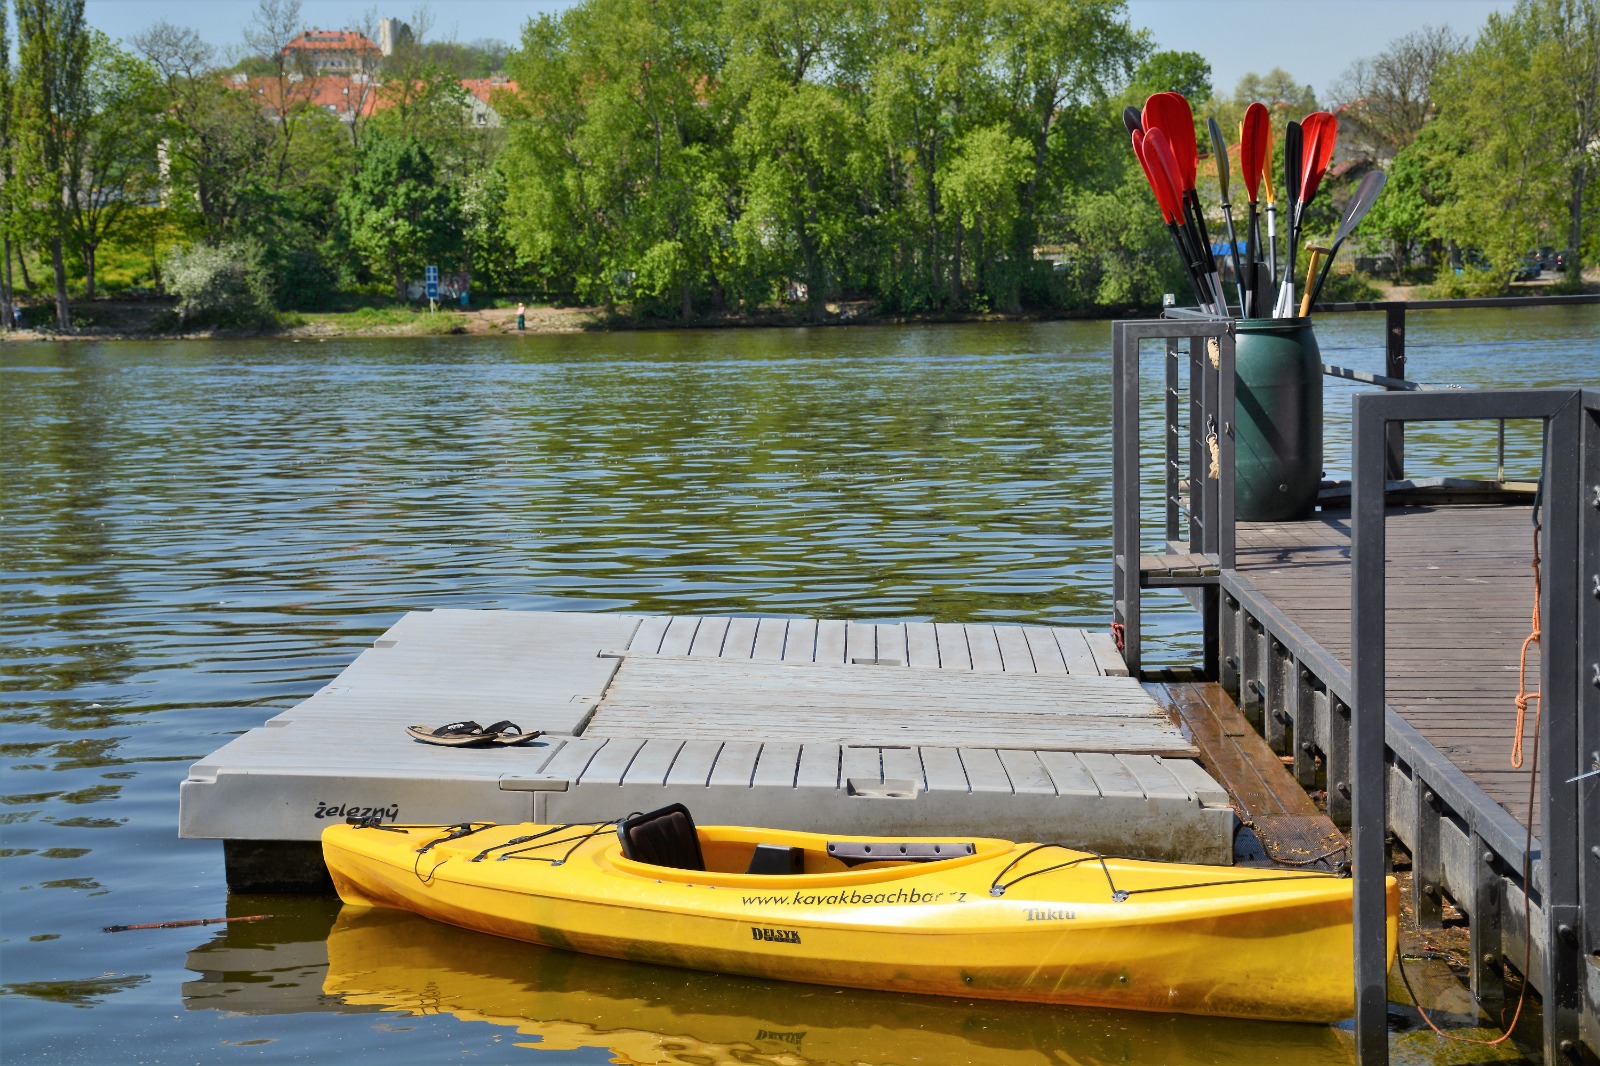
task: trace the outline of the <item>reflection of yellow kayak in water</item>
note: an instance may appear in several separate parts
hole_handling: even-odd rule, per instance
[[[848,839],[780,830],[721,827],[694,829],[686,813],[630,827],[629,859],[611,824],[560,826],[474,824],[456,827],[332,826],[323,833],[324,858],[345,903],[406,909],[447,923],[519,940],[616,958],[810,983],[970,997],[1285,1020],[1332,1021],[1352,1014],[1351,881],[1320,874],[1115,860],[1057,847],[978,838],[961,841]],[[1391,879],[1389,945],[1394,950],[1398,896]]]
[[[771,1066],[890,1066],[894,1064],[997,1066],[1256,1064],[1292,1062],[1299,1066],[1348,1066],[1352,1054],[1348,1035],[1338,1028],[923,997],[814,987],[685,971],[549,950],[467,932],[395,911],[345,907],[327,938],[329,967],[321,990],[354,1008],[377,1008],[414,1015],[443,1014],[524,1033],[541,1050],[609,1049],[617,1063]]]

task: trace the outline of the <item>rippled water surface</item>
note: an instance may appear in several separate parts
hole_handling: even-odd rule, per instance
[[[380,340],[10,345],[0,349],[0,604],[4,698],[0,716],[0,1048],[6,1061],[154,1062],[502,1060],[533,1055],[536,1062],[1049,1062],[1065,1047],[1078,1062],[1349,1060],[1339,1031],[913,1000],[702,976],[538,953],[413,923],[356,920],[325,900],[226,896],[218,843],[176,839],[177,789],[189,763],[315,691],[406,610],[437,607],[796,614],[847,618],[1034,621],[1100,628],[1109,622],[1109,331],[1105,323]],[[1425,382],[1473,385],[1594,383],[1600,313],[1590,308],[1414,314],[1410,374]],[[1494,475],[1493,431],[1445,426],[1412,435],[1413,471]],[[1318,323],[1325,360],[1381,371],[1381,318],[1362,314]],[[1150,602],[1147,656],[1185,662],[1193,655],[1192,621],[1180,601]],[[1329,472],[1347,465],[1348,387],[1330,385]],[[103,934],[101,926],[266,913],[267,922]],[[1508,435],[1508,476],[1526,476],[1537,454],[1537,433],[1514,425]],[[351,967],[362,951],[396,965]],[[1153,356],[1146,403],[1160,403]]]

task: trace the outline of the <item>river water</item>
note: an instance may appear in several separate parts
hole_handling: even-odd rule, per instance
[[[336,900],[227,895],[219,843],[176,839],[177,792],[188,764],[316,691],[406,610],[431,608],[793,614],[889,620],[1007,620],[1105,628],[1109,609],[1109,331],[1105,322],[399,339],[35,344],[0,347],[0,1028],[0,1057],[9,1062],[402,1062],[459,1059],[548,1063],[946,1063],[1350,1061],[1343,1030],[931,1000],[699,975],[545,952],[395,916],[341,912]],[[1594,383],[1600,308],[1415,313],[1410,322],[1411,376],[1424,382],[1473,386]],[[1410,438],[1411,471],[1493,477],[1497,460],[1492,429],[1441,426]],[[1325,360],[1381,372],[1382,318],[1350,314],[1318,322]],[[1150,600],[1146,655],[1157,663],[1193,660],[1194,622],[1179,600]],[[1348,387],[1329,384],[1329,473],[1348,467]],[[1537,433],[1511,426],[1506,475],[1528,477],[1537,459]],[[262,922],[107,933],[102,926],[260,914]],[[1434,1062],[1427,1045],[1400,1042],[1397,1058]],[[1159,403],[1157,359],[1150,358],[1147,406]]]

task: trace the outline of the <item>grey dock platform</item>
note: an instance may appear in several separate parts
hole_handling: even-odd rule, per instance
[[[356,814],[415,824],[466,820],[559,822],[613,819],[675,801],[685,802],[701,821],[880,835],[968,834],[1066,843],[1120,855],[1228,864],[1235,816],[1225,792],[1194,760],[1199,752],[1125,668],[1109,636],[1056,627],[976,624],[880,624],[808,619],[441,610],[408,613],[324,689],[193,765],[179,795],[181,836],[224,839],[230,885],[237,890],[304,887],[323,876],[316,847],[322,828]],[[418,744],[403,729],[469,718],[486,724],[506,718],[546,736],[516,748],[460,749]]]

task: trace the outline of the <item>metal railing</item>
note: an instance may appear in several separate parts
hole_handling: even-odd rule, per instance
[[[1210,562],[1210,576],[1176,581],[1202,616],[1205,670],[1235,694],[1245,714],[1279,754],[1292,754],[1294,775],[1305,787],[1325,786],[1330,817],[1343,826],[1357,825],[1356,864],[1368,877],[1358,921],[1367,945],[1357,961],[1363,1007],[1358,1018],[1362,1061],[1386,1061],[1383,980],[1372,975],[1373,909],[1371,877],[1381,886],[1384,827],[1392,828],[1412,853],[1418,925],[1439,925],[1446,896],[1470,916],[1472,992],[1488,1007],[1503,995],[1501,960],[1534,958],[1527,976],[1546,998],[1546,1059],[1561,1062],[1579,1042],[1600,1049],[1600,809],[1600,776],[1568,781],[1600,763],[1600,424],[1593,390],[1430,391],[1404,379],[1404,304],[1346,304],[1322,309],[1386,311],[1386,375],[1324,367],[1326,375],[1365,381],[1392,391],[1354,397],[1359,448],[1354,477],[1363,492],[1352,513],[1383,499],[1385,482],[1404,475],[1404,427],[1408,421],[1543,418],[1550,427],[1546,455],[1546,641],[1565,640],[1565,652],[1543,657],[1543,691],[1551,694],[1540,747],[1549,839],[1526,854],[1527,829],[1383,701],[1381,657],[1364,640],[1383,646],[1381,605],[1374,617],[1371,599],[1382,581],[1382,549],[1367,544],[1352,574],[1353,671],[1310,637],[1236,569],[1233,498],[1234,322],[1180,311],[1163,320],[1113,324],[1113,490],[1114,612],[1130,670],[1138,676],[1142,654],[1139,600],[1147,575],[1141,563],[1140,345],[1142,341],[1163,340],[1162,529],[1168,549]],[[1600,302],[1600,297],[1541,298],[1409,304],[1419,308]],[[1371,516],[1361,520],[1361,537],[1371,538]],[[1381,679],[1374,698],[1371,671]],[[1524,902],[1532,922],[1522,927]]]
[[[1355,881],[1356,1028],[1360,1063],[1387,1063],[1384,854],[1388,817],[1387,737],[1394,715],[1386,712],[1385,528],[1387,445],[1391,426],[1418,421],[1540,419],[1545,425],[1540,556],[1542,560],[1539,771],[1543,814],[1538,850],[1499,876],[1538,901],[1538,925],[1521,931],[1535,945],[1538,972],[1525,975],[1540,988],[1544,1006],[1544,1061],[1574,1061],[1587,1025],[1591,1044],[1597,1005],[1595,960],[1600,952],[1600,780],[1580,776],[1600,767],[1600,576],[1600,390],[1554,388],[1450,393],[1360,395],[1353,400],[1351,690],[1348,749],[1352,776],[1352,858]],[[1467,819],[1472,843],[1465,863],[1449,864],[1440,846],[1440,821],[1423,808],[1440,806],[1439,793],[1421,762],[1412,764],[1414,877],[1476,897],[1470,907],[1476,961],[1497,953],[1503,909],[1482,869],[1491,854],[1474,817],[1482,803],[1453,808],[1452,813]],[[1523,848],[1505,849],[1501,841],[1500,860]]]
[[[1165,360],[1163,483],[1166,540],[1171,543],[1187,538],[1190,551],[1215,558],[1219,566],[1233,567],[1235,558],[1233,429],[1235,326],[1233,319],[1187,316],[1163,320],[1113,322],[1112,329],[1113,379],[1113,557],[1114,615],[1129,671],[1137,676],[1142,656],[1140,616],[1142,530],[1140,523],[1140,342],[1162,340]],[[1188,341],[1189,391],[1186,398],[1181,391],[1179,359],[1184,357],[1181,341]],[[1218,476],[1210,477],[1213,446]],[[1186,412],[1187,428],[1179,428]],[[1213,615],[1214,603],[1203,609]]]

